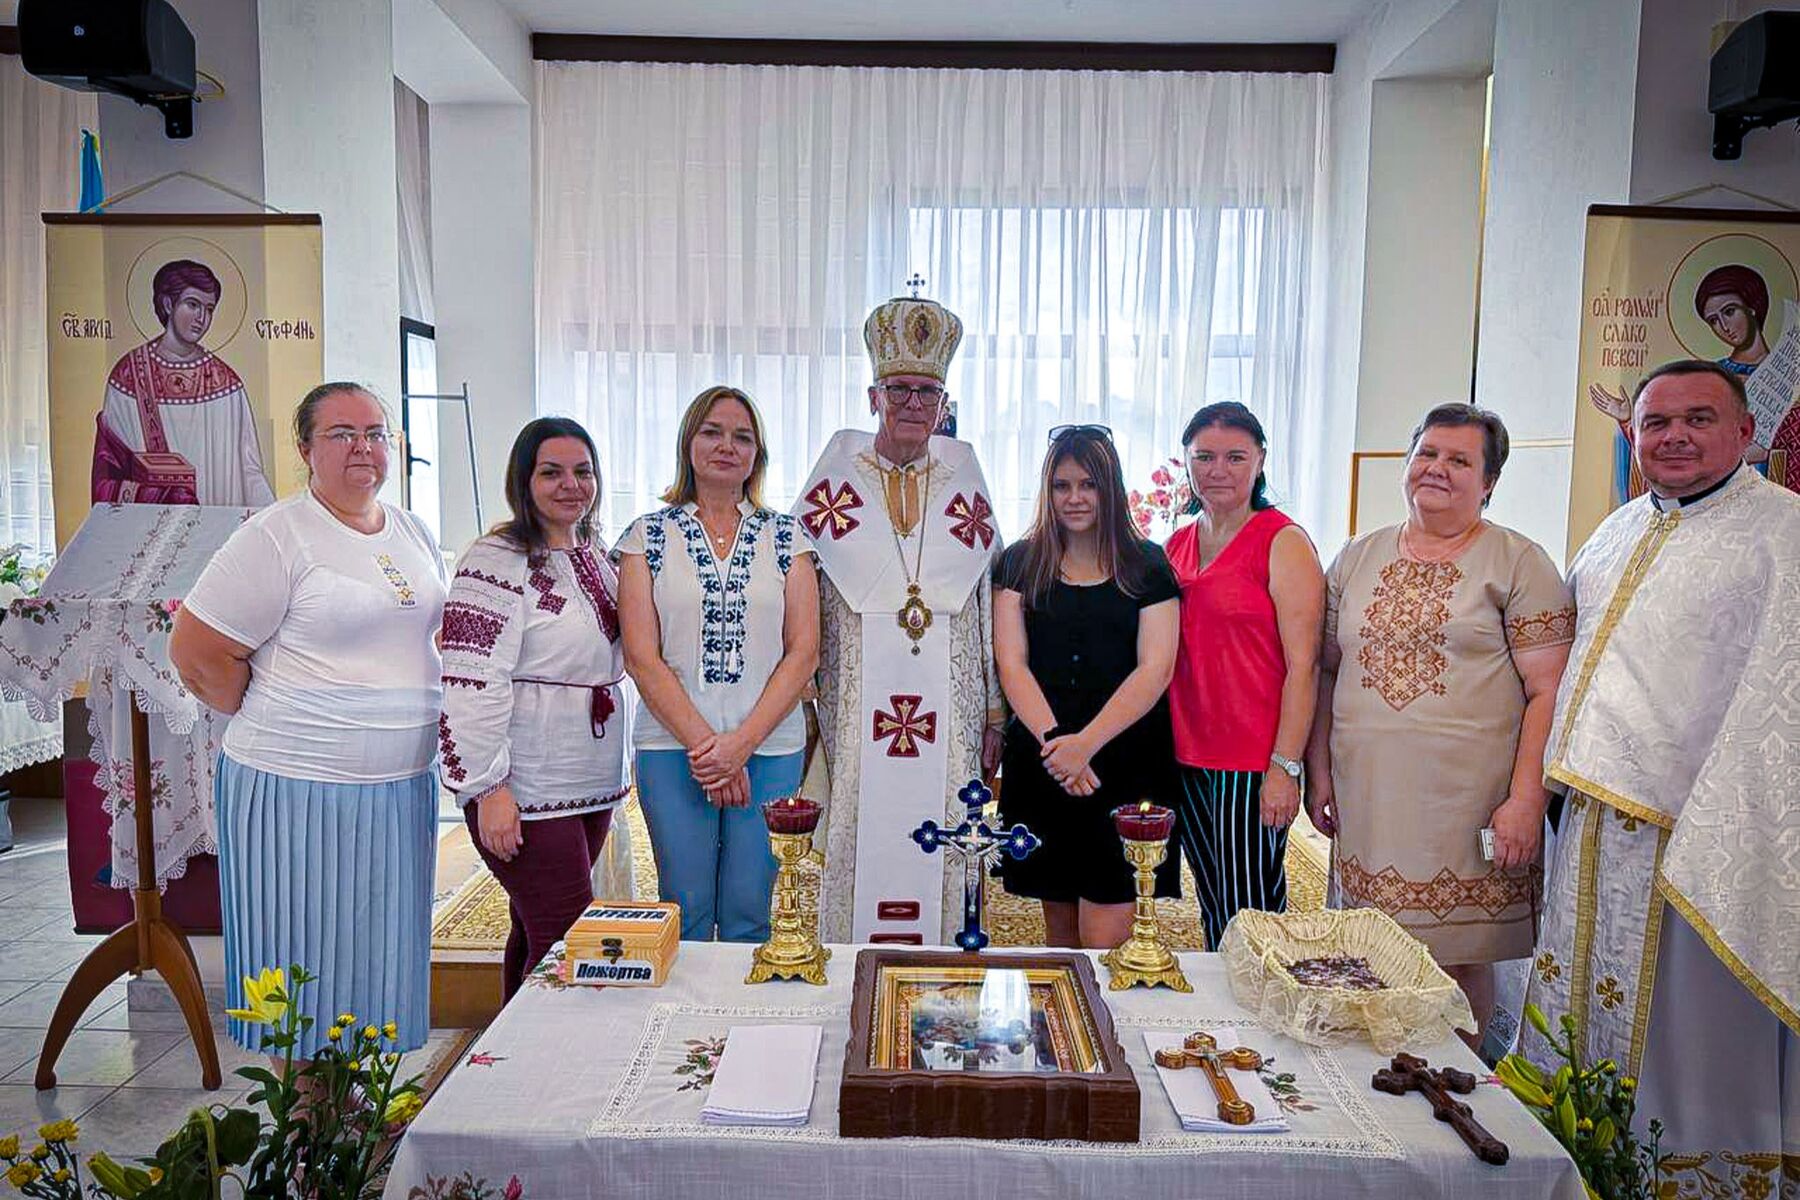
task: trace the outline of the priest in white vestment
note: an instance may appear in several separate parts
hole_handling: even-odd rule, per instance
[[[1635,397],[1630,428],[1634,457],[1651,490],[1608,516],[1569,568],[1579,623],[1549,742],[1546,773],[1569,789],[1529,993],[1553,1024],[1570,1014],[1593,1062],[1610,1059],[1639,1082],[1635,1132],[1644,1139],[1652,1117],[1664,1123],[1665,1178],[1679,1197],[1790,1197],[1800,1191],[1800,744],[1800,498],[1741,464],[1753,427],[1741,382],[1715,364],[1685,360],[1653,371]],[[1543,1038],[1527,1027],[1521,1048],[1542,1067],[1559,1065]]]
[[[966,810],[956,793],[972,779],[991,775],[999,761],[1004,705],[992,656],[990,563],[1001,547],[985,480],[971,445],[934,434],[947,401],[943,380],[962,333],[959,318],[933,301],[897,297],[875,309],[863,328],[876,382],[868,391],[879,431],[842,430],[832,438],[807,479],[795,510],[817,546],[822,610],[818,719],[829,790],[826,806],[820,928],[825,941],[947,943],[960,922],[961,868],[943,854],[925,854],[909,835],[924,819],[958,822]]]
[[[153,304],[164,333],[121,356],[108,376],[102,410],[98,416],[91,479],[91,501],[260,507],[273,501],[247,391],[240,377],[227,363],[201,345],[223,291],[215,273],[203,263],[177,259],[158,268],[152,283]]]

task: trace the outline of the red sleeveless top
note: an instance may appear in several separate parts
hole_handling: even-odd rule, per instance
[[[1170,536],[1164,549],[1180,586],[1180,636],[1175,670],[1169,691],[1176,757],[1183,766],[1260,772],[1267,770],[1276,737],[1286,666],[1270,589],[1270,550],[1273,539],[1294,521],[1272,507],[1256,512],[1213,561],[1199,568],[1196,524],[1186,525]]]

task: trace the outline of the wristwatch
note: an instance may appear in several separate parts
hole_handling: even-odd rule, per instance
[[[1304,774],[1304,767],[1302,762],[1288,758],[1278,752],[1272,752],[1270,758],[1271,764],[1284,772],[1297,782],[1302,782]]]

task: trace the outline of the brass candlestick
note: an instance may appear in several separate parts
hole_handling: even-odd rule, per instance
[[[770,830],[770,847],[779,864],[771,902],[771,936],[754,950],[752,968],[745,982],[752,984],[778,979],[799,979],[822,987],[826,983],[825,965],[831,954],[817,939],[817,914],[803,912],[800,896],[798,864],[812,856],[812,833],[781,833]]]
[[[1121,990],[1130,987],[1164,985],[1180,992],[1193,991],[1174,955],[1162,942],[1155,904],[1155,870],[1166,858],[1168,840],[1166,836],[1157,840],[1123,839],[1124,854],[1135,870],[1136,897],[1131,933],[1124,943],[1102,956],[1101,961],[1110,971],[1109,990]]]

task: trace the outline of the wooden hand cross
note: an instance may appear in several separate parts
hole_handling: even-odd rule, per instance
[[[1227,1073],[1226,1068],[1254,1071],[1261,1068],[1264,1059],[1258,1052],[1248,1047],[1240,1046],[1228,1051],[1221,1051],[1214,1037],[1203,1032],[1196,1032],[1185,1037],[1180,1063],[1173,1063],[1174,1051],[1159,1052],[1158,1065],[1182,1067],[1197,1066],[1206,1074],[1218,1101],[1218,1118],[1225,1123],[1236,1125],[1249,1125],[1256,1119],[1254,1107],[1238,1094]]]
[[[1451,1093],[1466,1095],[1474,1090],[1477,1081],[1473,1075],[1453,1068],[1432,1069],[1425,1060],[1408,1054],[1394,1056],[1390,1067],[1377,1071],[1372,1079],[1372,1086],[1377,1090],[1394,1095],[1402,1095],[1417,1090],[1431,1102],[1434,1118],[1449,1124],[1481,1161],[1496,1165],[1506,1164],[1510,1156],[1508,1147],[1492,1135],[1475,1119],[1469,1106],[1452,1098]]]

